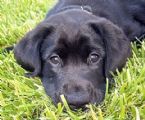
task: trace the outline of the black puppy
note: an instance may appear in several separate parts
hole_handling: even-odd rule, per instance
[[[79,108],[84,106],[89,103],[95,103],[99,104],[103,100],[105,93],[106,82],[106,78],[112,79],[110,72],[115,72],[116,68],[120,70],[126,63],[127,59],[130,55],[131,48],[130,43],[136,37],[138,37],[145,33],[145,0],[59,0],[55,7],[48,13],[46,18],[34,29],[26,34],[22,40],[17,44],[14,51],[15,57],[18,63],[25,69],[31,72],[26,75],[32,77],[38,76],[41,78],[42,82],[47,94],[51,97],[55,104],[61,101],[60,96],[62,93],[66,97],[68,104],[73,108]]]

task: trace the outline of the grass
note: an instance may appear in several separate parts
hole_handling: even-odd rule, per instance
[[[101,105],[97,106],[92,105],[88,105],[88,110],[84,112],[80,110],[76,111],[71,111],[62,95],[62,98],[65,105],[58,104],[57,108],[53,105],[50,98],[46,96],[40,81],[38,78],[32,79],[24,77],[24,70],[15,62],[12,51],[10,54],[0,54],[0,119],[3,120],[144,120],[145,118],[145,43],[143,42],[142,46],[139,50],[134,43],[132,46],[133,52],[133,56],[129,60],[126,66],[121,73],[119,71],[115,78],[115,85],[107,92],[106,97],[104,101]],[[0,0],[0,51],[5,47],[16,43],[25,33],[31,29],[44,18],[46,11],[52,7],[55,1],[53,0]],[[63,112],[64,107],[66,107],[66,112]]]

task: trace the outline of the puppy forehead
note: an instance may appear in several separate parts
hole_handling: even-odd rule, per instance
[[[93,46],[91,45],[97,43],[95,42],[94,39],[96,36],[93,36],[89,30],[86,28],[88,27],[84,28],[80,26],[79,28],[78,26],[76,27],[72,26],[72,27],[63,26],[65,27],[62,29],[60,29],[57,40],[56,41],[56,45],[57,47],[61,47],[69,49],[74,49],[78,50],[85,46]],[[76,29],[73,29],[74,28]]]
[[[48,56],[48,53],[51,54],[51,52],[58,51],[70,51],[74,53],[74,51],[87,50],[90,48],[97,48],[102,49],[103,45],[103,41],[102,41],[100,36],[94,32],[90,26],[84,22],[81,24],[74,20],[70,18],[66,20],[60,20],[60,23],[55,26],[55,29],[49,37],[48,35],[47,41],[46,39],[43,45],[42,45],[44,53],[46,53]]]
[[[81,31],[81,26],[77,25],[79,24],[73,23],[69,22],[71,23],[64,23],[60,24],[60,27],[59,25],[56,32],[58,36],[57,40],[58,39],[59,40],[63,39],[72,40],[70,42],[73,40],[75,40],[75,38],[79,37],[81,33],[80,29]]]
[[[56,27],[56,31],[55,32],[57,33],[55,33],[57,36],[57,41],[55,41],[59,43],[63,41],[65,42],[74,43],[76,44],[76,42],[78,43],[79,41],[83,41],[86,42],[84,41],[92,42],[90,41],[96,38],[97,38],[99,42],[100,38],[100,35],[96,34],[94,30],[93,32],[93,30],[89,25],[84,23],[82,24],[78,24],[77,21],[66,21],[68,22],[64,22],[60,23],[60,25]]]
[[[42,51],[52,51],[57,49],[68,48],[72,49],[73,48],[77,48],[78,45],[79,48],[85,44],[89,44],[88,43],[91,38],[90,39],[91,35],[89,33],[87,26],[83,27],[82,26],[78,26],[76,23],[72,22],[67,22],[69,23],[65,22],[61,22],[63,23],[60,23],[60,25],[56,26],[54,32],[53,30],[52,34],[47,37],[44,41],[42,46],[40,47],[42,47]]]
[[[55,26],[55,30],[57,30],[54,32],[57,32],[57,36],[60,38],[66,37],[66,34],[68,39],[68,40],[72,40],[73,39],[83,33],[85,34],[90,32],[89,25],[87,24],[89,20],[95,19],[93,15],[90,15],[81,10],[67,10],[67,11],[56,14],[52,16],[47,19],[46,18],[46,22]]]
[[[91,43],[94,44],[94,43],[99,44],[101,45],[103,41],[101,40],[101,36],[93,31],[91,27],[88,26],[90,25],[84,24],[85,25],[80,25],[75,22],[65,22],[60,23],[60,25],[56,26],[55,30],[50,37],[49,35],[48,38],[48,42],[50,42],[54,44],[55,46],[58,45],[59,45],[59,46],[63,44],[66,45],[68,44],[73,45],[79,45],[79,46],[84,44],[86,43],[91,45]]]

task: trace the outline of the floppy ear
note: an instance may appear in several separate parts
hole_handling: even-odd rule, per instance
[[[96,34],[100,34],[103,40],[105,48],[106,53],[105,64],[105,73],[106,77],[111,79],[111,77],[112,77],[110,72],[115,72],[117,68],[120,71],[125,64],[127,60],[127,59],[131,54],[131,49],[130,42],[122,30],[117,26],[111,22],[105,19],[101,19],[99,20],[98,20],[90,22],[91,27],[98,33]]]
[[[51,33],[52,29],[52,27],[46,23],[43,22],[41,23],[33,30],[27,33],[22,40],[18,43],[14,49],[14,55],[18,63],[25,69],[31,72],[32,73],[27,73],[26,76],[28,77],[32,77],[40,75],[41,68],[41,64],[40,49],[42,43],[45,38]]]

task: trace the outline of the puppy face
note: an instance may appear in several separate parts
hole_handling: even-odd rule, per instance
[[[121,69],[125,63],[130,53],[130,43],[123,33],[121,29],[120,29],[109,21],[105,19],[98,17],[84,11],[80,10],[69,10],[52,16],[41,23],[33,30],[26,35],[18,44],[15,49],[15,57],[18,63],[24,68],[32,72],[29,76],[34,76],[38,75],[41,79],[47,94],[51,97],[55,104],[61,102],[60,95],[64,95],[67,101],[71,108],[76,108],[83,107],[89,103],[95,103],[99,104],[103,100],[105,93],[106,77],[111,78],[110,72],[115,72],[115,68]]]
[[[67,100],[69,105],[73,106],[78,107],[82,106],[88,103],[99,103],[103,99],[105,91],[105,85],[104,64],[105,50],[102,38],[97,34],[87,25],[75,25],[78,23],[71,23],[71,22],[67,25],[57,26],[54,31],[49,37],[45,39],[41,46],[42,60],[42,82],[46,90],[46,93],[53,98],[54,102],[57,103],[60,101],[60,95],[63,93]]]

